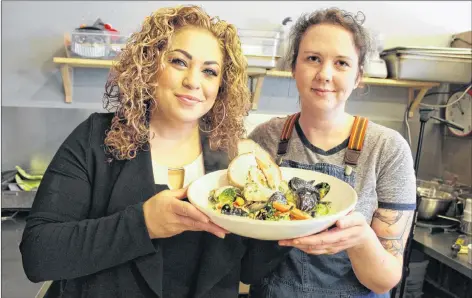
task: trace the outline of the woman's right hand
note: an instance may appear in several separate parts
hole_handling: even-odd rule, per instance
[[[144,216],[146,226],[151,239],[158,238],[167,238],[181,233],[185,231],[206,231],[215,235],[220,238],[224,238],[227,231],[210,222],[208,217],[191,204],[181,200],[187,197],[187,188],[175,190],[165,190],[158,193],[146,201],[143,206]]]

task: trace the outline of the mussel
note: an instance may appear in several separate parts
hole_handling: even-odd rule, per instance
[[[293,177],[293,178],[289,180],[288,185],[289,186],[291,190],[295,191],[300,188],[307,185],[307,183],[306,181],[302,179],[297,177]]]
[[[268,220],[273,219],[274,213],[274,209],[269,206],[271,205],[266,205],[265,207],[261,209],[256,213],[255,218],[261,220]]]
[[[288,183],[289,186],[292,191],[297,191],[302,188],[306,188],[309,189],[310,192],[314,192],[317,191],[317,190],[314,185],[314,180],[310,181],[306,181],[302,179],[297,177],[293,177]]]
[[[316,205],[318,201],[316,192],[310,192],[308,188],[301,188],[297,190],[298,202],[298,209],[302,210],[307,212],[313,209]]]
[[[278,202],[282,204],[288,204],[287,198],[285,196],[282,192],[278,191],[277,191],[272,194],[273,195],[269,198],[268,202],[270,203],[274,202]]]
[[[327,195],[330,190],[330,186],[329,184],[325,182],[323,182],[316,184],[315,187],[317,190],[319,194],[320,199],[322,199]]]
[[[254,202],[247,205],[247,209],[251,212],[255,212],[265,207],[266,205],[266,203],[264,202]]]
[[[222,214],[229,215],[243,216],[247,216],[248,214],[246,211],[240,208],[232,207],[228,204],[226,204],[222,207],[221,212]]]
[[[244,210],[240,208],[233,208],[231,214],[232,215],[240,216],[244,217],[248,216],[248,213]]]

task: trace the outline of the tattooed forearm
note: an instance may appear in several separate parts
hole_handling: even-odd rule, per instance
[[[374,213],[373,217],[376,218],[390,226],[396,223],[401,219],[403,215],[403,211],[397,210],[393,210],[383,209],[382,211],[378,210]]]
[[[383,247],[394,256],[402,256],[404,251],[404,248],[403,239],[392,239],[380,237],[378,237]]]
[[[377,230],[377,235],[383,247],[389,252],[393,255],[400,257],[403,255],[406,242],[409,235],[409,229],[411,226],[412,216],[412,212],[407,212],[391,210],[378,210],[375,217],[381,222],[388,225],[388,229]]]

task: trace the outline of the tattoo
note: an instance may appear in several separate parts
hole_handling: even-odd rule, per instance
[[[378,237],[383,247],[394,256],[402,256],[404,251],[403,239],[392,239],[388,238]]]
[[[412,217],[411,213],[407,219],[405,224],[403,226],[401,232],[398,236],[382,237],[378,236],[379,239],[383,247],[394,256],[402,256],[404,252],[405,246],[409,233],[406,233],[408,226],[409,228],[411,223]],[[395,219],[397,223],[403,214],[403,211],[394,211],[392,210],[384,213],[392,213],[397,212],[400,214]],[[380,221],[387,222],[378,217],[377,217]],[[389,227],[394,224],[390,224],[388,221]],[[393,220],[389,221],[392,222]],[[379,213],[381,212],[376,212]]]
[[[391,210],[383,209],[382,211],[378,210],[374,213],[373,217],[374,217],[387,224],[390,226],[396,223],[400,220],[403,215],[403,211],[395,210]]]

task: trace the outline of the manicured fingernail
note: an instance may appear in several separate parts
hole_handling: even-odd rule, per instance
[[[225,234],[223,233],[218,233],[218,237],[222,239],[226,238],[225,237]]]
[[[296,245],[300,244],[300,241],[296,240],[294,242],[295,246]]]

